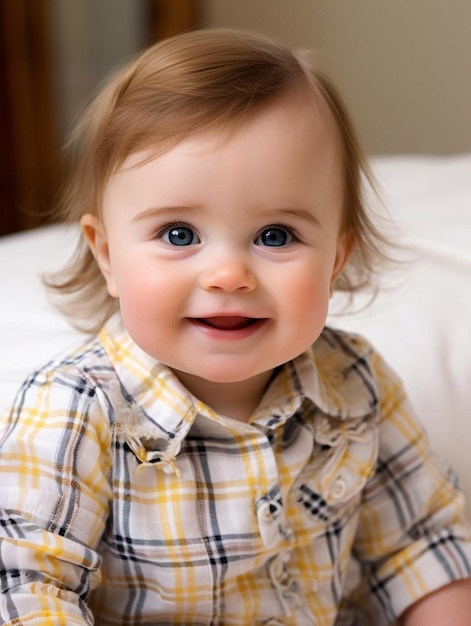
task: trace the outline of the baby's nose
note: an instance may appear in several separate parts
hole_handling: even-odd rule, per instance
[[[211,291],[222,291],[230,293],[237,291],[253,291],[257,285],[257,281],[254,273],[246,262],[241,259],[233,257],[222,259],[216,261],[203,271],[200,276],[200,284],[203,289]]]

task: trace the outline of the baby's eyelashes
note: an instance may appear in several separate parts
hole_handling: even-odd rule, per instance
[[[201,243],[201,240],[195,231],[191,226],[174,224],[170,226],[166,226],[160,229],[156,234],[156,238],[163,240],[166,243],[173,246],[189,246]]]

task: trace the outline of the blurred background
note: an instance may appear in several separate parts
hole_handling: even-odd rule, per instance
[[[62,179],[61,148],[78,115],[105,77],[146,45],[172,34],[200,27],[232,27],[258,30],[276,37],[293,48],[318,48],[338,80],[358,122],[369,154],[451,154],[471,151],[471,0],[222,0],[0,0],[0,235],[35,227],[46,222]]]

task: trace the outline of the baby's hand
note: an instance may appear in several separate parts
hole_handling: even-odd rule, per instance
[[[463,580],[456,581],[432,593],[413,605],[405,612],[400,621],[401,626],[471,626],[471,578]]]

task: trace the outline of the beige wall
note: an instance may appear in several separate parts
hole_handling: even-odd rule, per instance
[[[291,46],[316,47],[321,49],[330,67],[337,76],[358,121],[370,153],[447,153],[471,151],[471,0],[205,0],[205,25],[257,29],[280,38]]]
[[[59,112],[59,131],[62,138],[68,134],[76,120],[77,116],[96,88],[108,75],[137,52],[146,39],[146,23],[145,4],[134,0],[52,0],[50,4],[55,60],[54,70],[56,85],[57,108]]]

